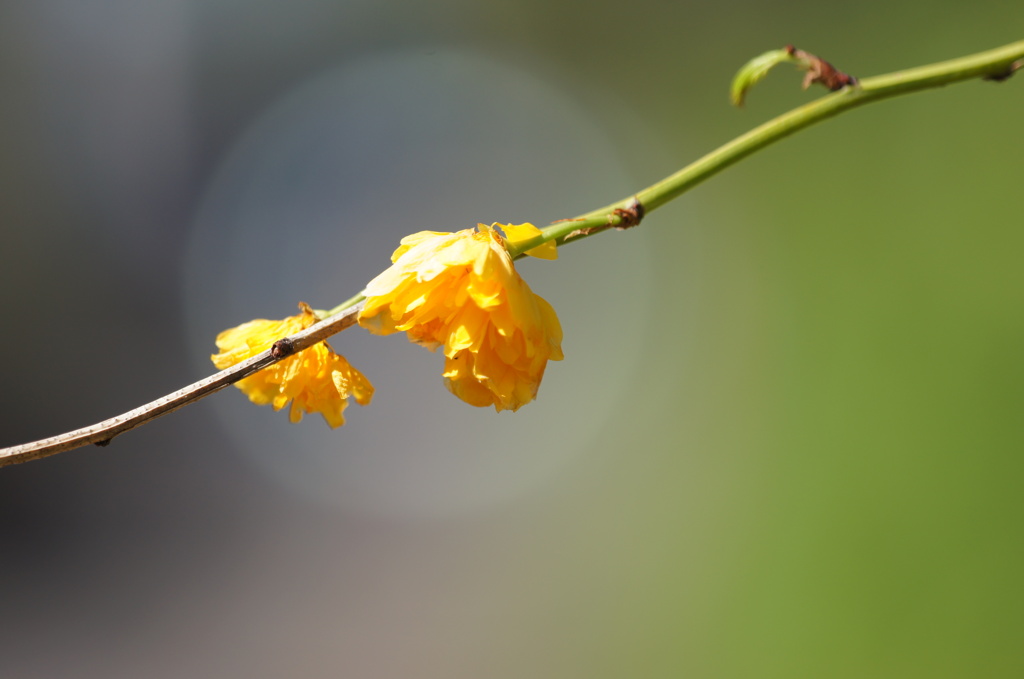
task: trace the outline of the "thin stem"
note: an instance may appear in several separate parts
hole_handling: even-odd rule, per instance
[[[106,445],[116,436],[158,417],[167,414],[218,391],[291,355],[316,344],[354,324],[363,305],[358,303],[338,314],[327,318],[296,334],[282,340],[271,349],[202,380],[121,415],[87,427],[31,443],[0,449],[0,467],[37,459],[90,444]]]
[[[318,312],[323,318],[327,318],[333,316],[351,308],[358,304],[362,307],[361,303],[366,299],[364,295],[360,294],[349,299],[332,309],[322,313]]]
[[[1024,65],[1024,40],[996,49],[944,62],[861,80],[858,84],[828,95],[784,114],[740,136],[670,176],[630,197],[572,219],[559,221],[545,228],[541,236],[509,249],[515,257],[552,239],[561,244],[589,236],[616,226],[635,225],[644,214],[656,209],[749,155],[804,128],[855,107],[886,98],[976,78],[1003,79]],[[32,443],[0,449],[0,467],[39,458],[92,443],[104,445],[117,435],[217,391],[355,324],[364,296],[358,295],[326,313],[328,318],[293,336],[280,340],[273,349],[151,403],[95,425]]]
[[[1019,68],[1024,56],[1024,40],[996,49],[939,63],[860,80],[859,84],[825,96],[781,115],[736,138],[673,174],[631,196],[573,219],[557,222],[545,228],[542,236],[519,244],[517,254],[554,239],[559,245],[603,231],[620,224],[622,217],[615,210],[628,210],[633,199],[639,202],[647,213],[667,203],[747,156],[800,130],[852,108],[890,97],[977,78],[1000,78]]]

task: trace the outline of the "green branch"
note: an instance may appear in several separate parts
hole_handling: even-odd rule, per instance
[[[615,211],[628,212],[635,198],[647,213],[658,208],[751,154],[796,132],[847,110],[886,98],[978,78],[1001,79],[1009,75],[1024,63],[1024,40],[1003,47],[969,56],[898,72],[863,79],[857,84],[827,95],[779,116],[736,138],[673,174],[631,196],[573,219],[557,222],[545,228],[543,236],[519,245],[518,251],[522,252],[549,240],[554,240],[560,244],[595,234],[621,224],[624,217]]]
[[[628,198],[569,220],[558,221],[544,229],[542,235],[509,251],[515,256],[552,239],[561,245],[614,227],[623,228],[636,225],[645,214],[665,204],[738,161],[775,142],[806,127],[852,108],[889,97],[976,78],[1003,80],[1024,65],[1024,40],[1001,48],[949,61],[863,80],[782,115],[733,140],[670,176]],[[280,339],[273,348],[247,361],[127,413],[92,426],[31,443],[0,449],[0,467],[40,458],[89,444],[104,445],[117,435],[199,399],[321,341],[354,323],[364,297],[357,295],[328,312],[319,312],[325,319],[292,337]],[[748,85],[759,79],[770,65],[760,64],[757,69],[747,69]],[[820,63],[810,82],[823,82]],[[797,63],[809,63],[806,53],[799,53]]]

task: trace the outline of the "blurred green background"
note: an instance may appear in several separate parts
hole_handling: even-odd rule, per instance
[[[537,402],[512,415],[468,408],[443,390],[440,358],[406,342],[347,332],[332,342],[378,386],[373,406],[348,409],[349,424],[333,433],[315,416],[298,426],[230,390],[114,441],[0,472],[0,676],[151,677],[1016,677],[1022,674],[1024,407],[1024,237],[1021,214],[1024,90],[1018,77],[1001,84],[971,82],[873,105],[816,126],[758,154],[648,217],[641,227],[564,247],[559,262],[523,262],[522,274],[560,312],[567,360],[550,365]],[[407,232],[466,228],[478,221],[550,222],[628,196],[758,123],[818,95],[784,66],[753,91],[744,110],[729,109],[728,81],[747,58],[791,42],[863,77],[972,53],[1021,39],[1021,2],[701,3],[626,2],[110,1],[0,2],[0,306],[5,313],[2,446],[20,443],[105,419],[209,374],[215,333],[253,317],[286,317],[299,299],[328,308],[360,290]]]

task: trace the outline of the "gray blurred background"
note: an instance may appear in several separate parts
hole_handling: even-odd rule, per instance
[[[513,414],[469,408],[444,391],[441,358],[398,337],[372,338],[355,328],[332,341],[378,388],[373,405],[348,409],[348,425],[333,432],[315,415],[296,426],[231,389],[113,441],[0,472],[0,677],[944,677],[1021,675],[1024,443],[1024,242],[1020,203],[1024,82],[968,83],[855,110],[766,150],[650,216],[640,228],[566,246],[558,262],[524,261],[519,270],[562,318],[566,361],[550,364],[538,401]],[[400,237],[420,229],[455,230],[490,221],[544,224],[626,197],[767,118],[814,97],[785,66],[754,90],[744,111],[728,108],[728,80],[747,58],[792,42],[861,77],[967,54],[1021,39],[1021,2],[838,3],[486,2],[38,0],[0,3],[0,301],[4,366],[0,446],[41,438],[108,418],[207,375],[217,332],[252,318],[290,316],[300,300],[325,309],[351,296],[385,266]]]

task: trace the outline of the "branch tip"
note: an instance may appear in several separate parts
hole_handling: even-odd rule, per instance
[[[734,105],[742,106],[747,92],[758,82],[763,79],[772,68],[780,63],[787,62],[793,63],[806,73],[802,85],[803,89],[808,89],[812,84],[819,83],[831,91],[835,91],[858,84],[857,78],[837,69],[833,65],[817,56],[799,49],[791,44],[780,50],[774,50],[758,56],[748,62],[739,70],[733,80],[731,88],[731,100]]]

